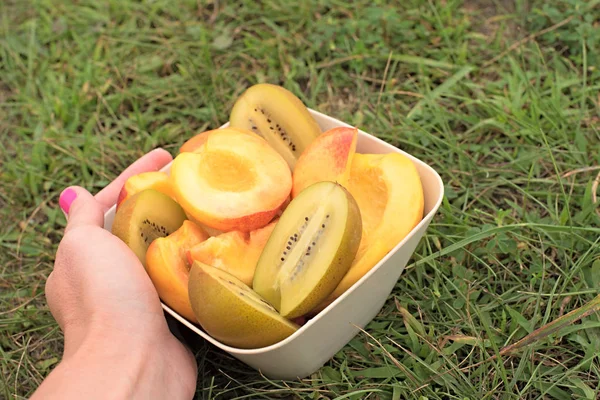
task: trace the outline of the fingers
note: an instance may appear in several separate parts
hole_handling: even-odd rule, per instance
[[[68,221],[67,227],[65,233],[77,226],[86,225],[92,225],[102,227],[104,220],[103,213],[114,204],[116,203],[119,193],[126,180],[130,177],[139,173],[159,170],[172,161],[172,156],[166,151],[162,149],[156,149],[143,156],[132,164],[126,169],[112,182],[94,197],[89,192],[82,188],[75,186],[65,189],[61,194],[59,201],[60,206],[67,217]]]
[[[61,194],[59,203],[64,212],[68,215],[65,233],[79,226],[94,226],[103,227],[104,221],[104,211],[102,207],[88,191],[80,187],[73,186],[64,190]]]
[[[168,151],[159,148],[148,153],[136,161],[126,169],[112,182],[98,193],[97,193],[95,197],[98,203],[102,206],[104,211],[111,207],[116,203],[120,191],[127,179],[132,176],[143,172],[158,171],[170,162],[172,161],[172,157]]]

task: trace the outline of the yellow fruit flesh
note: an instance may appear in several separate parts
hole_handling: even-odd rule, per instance
[[[176,231],[167,237],[158,238],[149,246],[146,256],[146,270],[154,285],[161,300],[175,311],[192,322],[196,322],[189,300],[188,289],[189,266],[187,262],[186,253],[188,249],[206,240],[209,236],[191,221],[184,221],[183,225]]]
[[[388,188],[379,168],[372,166],[368,163],[363,163],[363,159],[359,155],[359,160],[354,166],[354,174],[349,181],[349,188],[360,208],[363,225],[363,230],[361,244],[356,258],[360,259],[369,246],[369,238],[377,237],[377,230],[382,224],[382,220],[388,200]]]
[[[117,202],[117,209],[126,200],[137,193],[147,189],[153,189],[165,194],[172,198],[176,197],[170,184],[168,176],[165,172],[159,171],[152,171],[150,172],[144,172],[130,177],[124,185],[119,194]]]
[[[256,185],[257,177],[253,167],[253,162],[247,158],[229,151],[215,151],[213,152],[207,152],[202,155],[202,160],[197,171],[206,181],[209,186],[218,190],[233,192],[241,192],[249,190]]]
[[[190,249],[188,256],[190,262],[197,261],[219,268],[235,276],[247,285],[251,286],[257,262],[268,239],[277,221],[274,221],[265,227],[248,233],[237,231],[227,232],[211,238]]]
[[[409,158],[397,153],[383,155],[367,154],[356,154],[353,160],[349,183],[349,189],[360,207],[363,226],[363,232],[359,249],[351,268],[333,292],[314,312],[320,311],[343,293],[370,270],[409,233],[421,220],[423,216],[424,201],[423,190],[418,172]]]

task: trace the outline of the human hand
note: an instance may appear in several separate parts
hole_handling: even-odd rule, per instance
[[[105,211],[115,203],[119,192],[128,177],[138,173],[160,169],[173,159],[165,150],[156,150],[144,156],[127,169],[114,181],[94,197],[82,187],[69,187],[61,194],[60,205],[68,216],[66,230],[57,252],[54,268],[46,283],[46,297],[51,312],[64,332],[65,346],[63,361],[48,379],[49,383],[40,387],[36,393],[45,399],[58,382],[66,385],[65,377],[70,376],[67,387],[79,398],[107,397],[106,390],[110,390],[115,397],[138,398],[191,398],[195,391],[197,367],[194,357],[169,331],[158,295],[144,268],[135,255],[122,241],[103,228]],[[81,378],[82,370],[91,372],[89,381]],[[65,398],[65,392],[61,391],[55,395]]]

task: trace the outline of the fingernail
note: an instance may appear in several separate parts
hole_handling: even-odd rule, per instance
[[[62,192],[59,199],[59,204],[62,210],[67,214],[68,214],[70,208],[72,203],[76,199],[77,195],[76,191],[70,188],[69,188]]]

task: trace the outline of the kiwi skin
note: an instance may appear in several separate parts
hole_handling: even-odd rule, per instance
[[[154,189],[146,189],[135,194],[123,202],[118,209],[115,215],[111,231],[116,236],[122,240],[136,255],[144,267],[146,266],[146,253],[151,241],[159,237],[163,237],[177,230],[187,218],[184,211],[180,205],[170,197]],[[136,229],[131,224],[141,224],[145,221],[152,221],[148,224],[154,223],[161,227],[152,232],[154,237],[149,238],[146,230],[146,236],[142,238],[142,231],[140,228]]]
[[[281,317],[274,308],[266,303],[258,296],[244,283],[232,275],[215,267],[196,261],[191,266],[188,284],[188,290],[192,309],[201,327],[213,337],[226,345],[244,349],[254,349],[268,346],[278,342],[293,334],[300,326]]]

